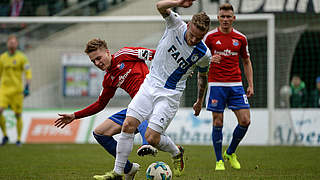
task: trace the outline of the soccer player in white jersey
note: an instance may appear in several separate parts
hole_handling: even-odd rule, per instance
[[[236,169],[240,169],[240,164],[235,153],[237,147],[245,135],[250,124],[250,106],[247,98],[252,96],[254,94],[252,66],[248,49],[247,37],[232,27],[232,24],[235,19],[233,8],[231,4],[224,4],[220,6],[218,15],[219,27],[211,31],[205,36],[204,40],[209,49],[211,50],[213,62],[210,66],[208,77],[208,90],[206,102],[207,102],[207,110],[212,111],[213,122],[212,137],[213,144],[216,156],[216,170],[225,170],[223,157],[230,162],[231,166]],[[224,153],[222,158],[222,139],[223,113],[226,106],[234,112],[238,120],[238,124],[233,133],[233,138],[228,148]],[[241,76],[241,71],[239,67],[239,56],[241,58],[248,83],[247,93],[245,93],[242,83]]]
[[[209,28],[210,24],[210,18],[203,12],[194,15],[191,21],[187,24],[183,21],[179,15],[169,9],[173,7],[182,7],[186,8],[192,5],[193,0],[162,0],[157,3],[157,9],[164,18],[166,22],[166,29],[158,45],[149,73],[140,88],[136,95],[129,104],[126,117],[117,145],[117,152],[114,169],[101,176],[95,176],[96,179],[121,179],[127,159],[132,150],[134,137],[134,133],[139,124],[148,118],[149,122],[145,136],[149,144],[163,151],[171,153],[174,161],[174,166],[173,171],[175,176],[181,176],[183,169],[184,171],[183,149],[176,146],[169,137],[164,134],[166,130],[178,110],[180,98],[186,85],[187,78],[197,66],[198,68],[198,97],[193,107],[195,115],[199,115],[201,110],[207,83],[207,74],[211,53],[202,40]]]

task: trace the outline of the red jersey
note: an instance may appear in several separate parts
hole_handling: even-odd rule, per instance
[[[103,89],[97,101],[82,110],[78,111],[74,113],[76,118],[80,118],[89,116],[97,113],[104,109],[119,87],[126,91],[132,99],[138,91],[146,76],[150,72],[144,60],[152,60],[155,54],[155,50],[148,49],[140,47],[124,47],[114,54],[112,55],[112,59],[110,68],[106,72],[102,85]]]
[[[249,57],[248,45],[246,36],[241,33],[235,29],[232,29],[232,32],[225,34],[220,31],[219,28],[217,28],[207,33],[207,34],[204,38],[205,43],[210,50],[212,55],[216,54],[221,56],[221,60],[219,64],[215,63],[211,63],[210,65],[208,77],[208,82],[219,82],[223,83],[236,82],[242,82],[241,77],[241,71],[239,65],[239,57],[245,58]]]

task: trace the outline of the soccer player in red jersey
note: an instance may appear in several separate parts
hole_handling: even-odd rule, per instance
[[[155,50],[138,47],[124,47],[114,54],[111,54],[104,40],[96,39],[92,39],[87,43],[85,51],[94,65],[106,73],[102,84],[103,89],[97,101],[82,110],[69,114],[59,114],[60,117],[55,121],[55,126],[63,128],[74,120],[93,115],[103,110],[114,95],[117,89],[118,88],[122,88],[133,98],[138,91],[146,76],[150,72],[145,62],[147,60],[152,60],[155,54]],[[99,144],[103,146],[111,155],[116,156],[116,149],[117,143],[112,136],[121,132],[121,128],[126,116],[127,109],[125,109],[111,116],[97,127],[94,130],[93,135]],[[125,172],[125,179],[131,180],[139,169],[139,164],[127,161],[124,172]],[[147,126],[147,121],[144,121],[138,128],[143,140],[143,144],[148,144],[144,136]],[[151,151],[157,151],[156,149],[150,146],[151,149],[145,149]],[[157,152],[148,152],[151,154]]]
[[[216,170],[225,170],[223,158],[229,161],[232,167],[236,169],[240,169],[240,164],[237,159],[235,151],[240,142],[245,135],[250,124],[250,106],[247,98],[252,96],[254,94],[253,79],[253,73],[252,66],[248,49],[248,44],[246,36],[234,29],[232,25],[236,18],[231,4],[226,3],[220,6],[218,15],[219,27],[207,33],[204,39],[207,46],[211,51],[212,57],[212,62],[209,69],[208,79],[207,106],[207,110],[212,111],[213,122],[212,137],[213,144],[216,156]],[[226,105],[235,113],[238,123],[233,133],[233,138],[231,144],[222,156],[222,143],[223,113]],[[240,56],[244,67],[244,70],[248,83],[247,93],[245,93],[242,83],[241,75],[241,71],[239,67],[239,60]]]

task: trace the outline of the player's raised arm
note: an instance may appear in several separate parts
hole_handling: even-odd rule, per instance
[[[163,17],[165,17],[169,16],[171,11],[170,8],[175,7],[182,7],[187,8],[191,6],[194,0],[164,0],[157,2],[157,4],[156,5],[158,10]]]

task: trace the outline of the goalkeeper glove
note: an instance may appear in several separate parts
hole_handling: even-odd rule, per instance
[[[23,92],[24,96],[25,97],[26,97],[30,94],[29,90],[29,86],[30,85],[26,84]]]

